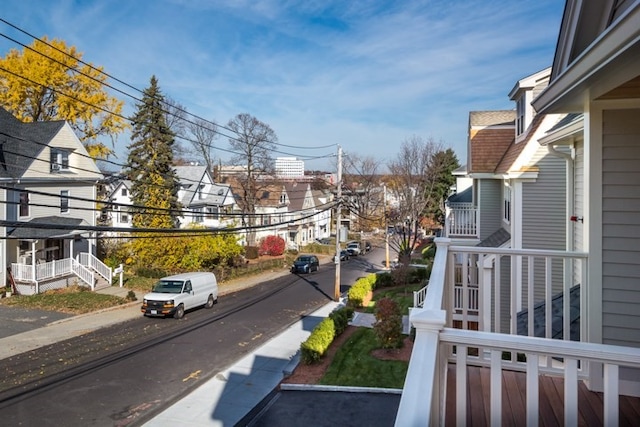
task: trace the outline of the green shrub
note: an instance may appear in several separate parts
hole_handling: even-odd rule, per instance
[[[410,279],[411,283],[418,283],[423,282],[428,279],[430,272],[431,268],[416,268],[411,271],[410,275]]]
[[[377,278],[375,273],[370,275],[360,278],[354,283],[349,290],[348,295],[348,305],[351,307],[358,308],[362,307],[365,298],[370,292],[374,290]]]
[[[402,334],[402,317],[399,305],[393,300],[389,298],[384,298],[376,302],[375,315],[376,321],[373,326],[375,333],[382,348],[397,348],[402,346],[403,339]]]
[[[301,359],[304,364],[311,364],[317,362],[327,351],[335,336],[335,328],[333,319],[329,318],[324,318],[313,330],[308,338],[301,345]]]
[[[349,320],[353,317],[354,310],[350,307],[343,307],[334,311],[328,316],[334,321],[335,335],[337,336],[343,333],[346,328],[347,328]]]
[[[378,289],[388,287],[392,287],[394,284],[393,277],[391,273],[387,272],[385,272],[377,274],[377,279],[375,283],[375,288]]]

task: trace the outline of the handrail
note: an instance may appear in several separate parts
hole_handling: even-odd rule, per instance
[[[105,264],[91,253],[84,252],[79,254],[79,260],[82,265],[91,267],[99,274],[106,279],[109,284],[111,284],[113,275],[113,269]]]

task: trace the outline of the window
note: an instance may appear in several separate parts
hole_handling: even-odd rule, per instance
[[[122,223],[129,223],[129,215],[127,211],[125,210],[121,210],[120,213],[120,218],[119,222]]]
[[[203,208],[197,208],[195,209],[194,210],[194,220],[195,222],[200,223],[204,221]]]
[[[510,222],[511,206],[511,190],[509,182],[505,182],[503,189],[503,216],[504,220],[508,223]]]
[[[216,220],[219,219],[219,209],[216,205],[215,207],[208,207],[207,210],[207,218],[210,219]]]
[[[51,157],[50,162],[52,171],[69,171],[69,152],[65,150],[58,149],[52,148],[51,151]]]
[[[19,197],[19,216],[22,217],[26,217],[30,215],[29,206],[29,193],[26,191],[21,191]]]
[[[128,190],[126,188],[122,188],[121,193],[122,196],[127,196],[128,194]]]
[[[200,200],[204,199],[204,185],[199,185],[197,191],[199,201]]]
[[[69,211],[69,191],[67,190],[61,190],[60,193],[60,213],[68,213]]]
[[[518,136],[522,134],[525,130],[525,111],[526,107],[525,102],[525,97],[524,95],[517,99],[517,107],[516,130],[516,135]]]

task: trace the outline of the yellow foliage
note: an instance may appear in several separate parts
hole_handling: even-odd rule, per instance
[[[83,56],[75,47],[66,45],[64,41],[44,38],[36,40],[27,48],[21,51],[12,48],[5,57],[0,59],[0,66],[3,70],[0,74],[0,105],[24,122],[62,120],[67,120],[81,141],[102,147],[91,150],[91,154],[100,159],[113,152],[101,143],[95,143],[96,137],[109,136],[113,140],[129,126],[122,117],[123,101],[109,95],[104,88],[107,78],[102,72],[102,68],[79,62]]]

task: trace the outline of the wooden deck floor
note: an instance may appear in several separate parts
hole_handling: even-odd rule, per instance
[[[490,426],[490,372],[488,368],[468,367],[467,410],[467,426]],[[526,426],[526,376],[523,372],[503,371],[502,394],[502,426]],[[564,401],[563,379],[555,377],[544,376],[540,378],[539,391],[540,426],[564,426]],[[584,384],[580,381],[579,388],[578,408],[579,414],[578,422],[580,426],[603,426],[603,405],[602,394],[589,391]],[[619,421],[619,426],[640,426],[640,398],[632,398],[621,395],[619,403],[620,414]],[[456,401],[455,365],[450,365],[448,369],[446,405],[446,425],[455,426]]]

